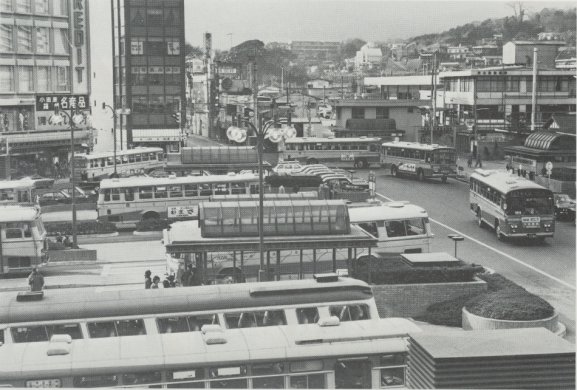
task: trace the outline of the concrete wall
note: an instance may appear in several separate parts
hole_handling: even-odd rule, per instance
[[[472,282],[454,283],[441,283],[402,285],[376,285],[372,287],[379,314],[381,318],[394,317],[405,317],[403,318],[422,316],[426,313],[426,309],[432,304],[452,299],[462,295],[477,294],[484,293],[487,289],[487,283],[481,280],[477,280]]]

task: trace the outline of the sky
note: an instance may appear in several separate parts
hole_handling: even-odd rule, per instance
[[[213,49],[227,50],[247,40],[258,39],[265,43],[274,42],[288,42],[293,40],[344,41],[348,39],[357,38],[367,41],[387,41],[393,39],[404,39],[428,33],[439,33],[463,24],[490,19],[496,19],[514,15],[513,9],[507,5],[508,1],[473,1],[469,0],[451,1],[413,0],[397,1],[385,0],[185,0],[185,40],[194,46],[203,46],[203,33],[212,32]],[[551,1],[522,1],[527,13],[538,12],[545,8],[567,9],[576,7],[574,2]]]

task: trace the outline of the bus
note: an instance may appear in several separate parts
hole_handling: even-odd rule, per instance
[[[165,163],[164,152],[162,148],[154,147],[136,147],[138,148],[121,150],[116,151],[116,171],[119,176],[123,176],[131,174],[140,173],[149,174],[158,169],[162,170]],[[76,154],[74,158],[76,180],[83,182],[97,182],[105,178],[110,178],[114,171],[114,152],[111,151],[88,154]]]
[[[554,197],[552,192],[530,180],[517,176],[505,171],[477,169],[470,177],[470,209],[477,217],[478,225],[482,227],[487,225],[494,229],[496,235],[499,240],[510,237],[535,239],[542,243],[547,237],[553,237],[555,229]]]
[[[334,163],[340,165],[353,165],[358,168],[365,168],[372,164],[379,164],[379,155],[380,139],[363,137],[357,138],[333,138],[303,137],[284,140],[284,148],[281,148],[281,156],[282,160],[290,160],[297,161],[302,164]]]
[[[71,340],[70,336],[54,335],[50,341],[24,344],[5,344],[0,349],[0,387],[41,387],[90,388],[96,387],[171,388],[254,388],[258,389],[283,388],[347,389],[354,388],[406,388],[409,357],[409,335],[420,333],[421,329],[408,319],[396,318],[379,319],[375,321],[356,321],[342,322],[336,317],[329,317],[316,324],[293,326],[271,326],[252,328],[223,329],[217,325],[204,325],[201,331],[161,333],[160,328],[152,327],[146,334],[127,337],[92,338]]]
[[[31,180],[24,179],[22,180],[0,181],[0,205],[14,204],[27,205],[32,206],[38,204],[38,199],[34,182]]]
[[[456,152],[454,148],[435,144],[431,145],[411,142],[387,142],[382,144],[381,153],[381,166],[386,169],[390,169],[391,174],[396,177],[402,174],[415,176],[421,181],[431,178],[440,178],[444,184],[448,178],[456,178],[457,174]]]
[[[26,206],[20,205],[2,205],[0,208],[0,275],[29,273],[33,268],[41,266],[48,262],[46,252],[47,248],[46,233],[42,221],[39,207]]]
[[[125,178],[105,179],[101,181],[97,204],[98,220],[115,223],[119,227],[134,227],[141,219],[151,219],[166,218],[175,220],[181,218],[198,219],[198,204],[214,195],[229,195],[258,193],[259,177],[252,174],[232,174],[225,175],[195,176],[177,177],[173,174],[166,178],[134,177]]]
[[[356,224],[372,235],[378,238],[378,247],[375,251],[381,253],[429,253],[434,235],[431,230],[428,215],[425,209],[407,202],[387,202],[380,205],[373,205],[365,207],[349,207],[350,222]]]

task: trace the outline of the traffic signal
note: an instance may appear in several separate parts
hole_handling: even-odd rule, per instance
[[[181,122],[181,113],[179,112],[172,114],[172,116],[175,121],[175,122],[180,124]]]

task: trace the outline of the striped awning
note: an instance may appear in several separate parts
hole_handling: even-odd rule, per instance
[[[562,136],[558,134],[547,132],[537,132],[528,136],[525,142],[525,147],[536,149],[545,150],[550,150],[552,145],[555,140]]]

